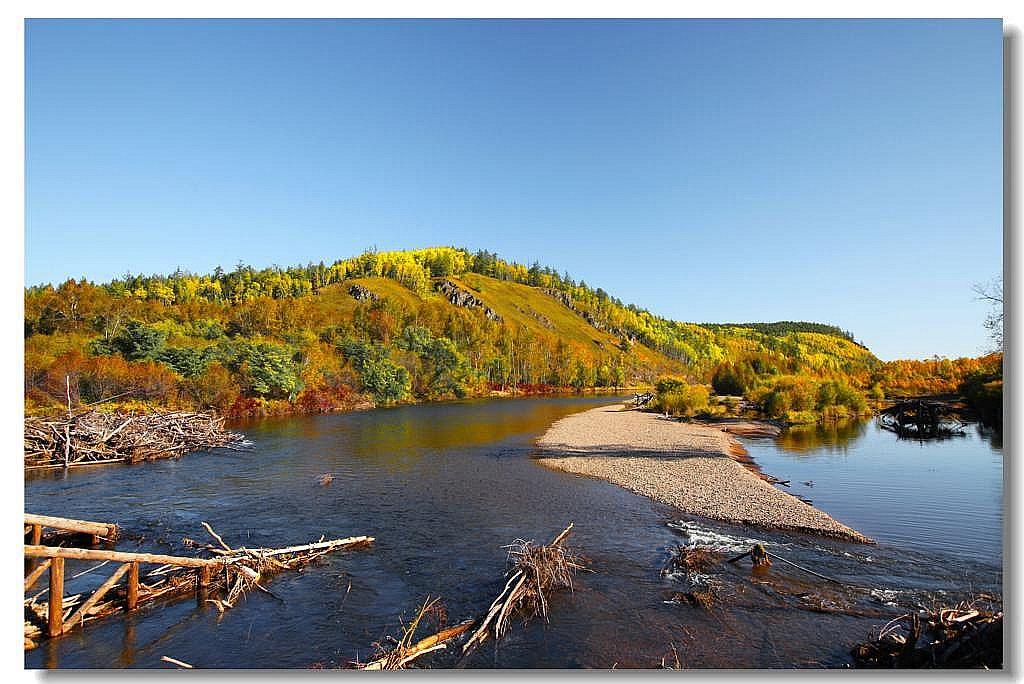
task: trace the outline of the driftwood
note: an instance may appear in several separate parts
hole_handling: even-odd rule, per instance
[[[45,558],[43,564],[33,569],[26,578],[25,591],[29,590],[45,570],[49,571],[49,588],[25,600],[25,644],[35,644],[35,639],[41,636],[55,637],[88,622],[159,601],[195,593],[201,602],[210,602],[221,611],[232,608],[241,596],[254,589],[274,595],[260,583],[263,578],[284,570],[294,570],[337,550],[363,548],[373,543],[373,537],[358,536],[275,549],[263,548],[231,548],[207,525],[211,535],[219,541],[219,547],[207,546],[206,550],[220,557],[205,558],[65,547],[25,546],[25,558]],[[102,561],[119,563],[113,574],[87,597],[81,595],[63,596],[65,559]],[[155,569],[140,578],[139,564],[157,565]],[[48,593],[47,602],[41,602],[39,598]]]
[[[677,544],[670,552],[670,556],[663,568],[660,575],[665,576],[680,573],[687,574],[706,571],[722,560],[724,556],[721,552],[703,547],[686,547]]]
[[[953,406],[944,402],[920,399],[914,399],[897,403],[879,412],[878,423],[881,428],[897,433],[898,437],[920,439],[944,437],[964,433],[964,424],[960,421],[958,410]]]
[[[572,589],[572,578],[576,571],[585,568],[583,559],[566,550],[562,544],[574,528],[572,522],[548,546],[535,546],[532,542],[519,539],[508,546],[506,583],[483,617],[465,621],[414,642],[415,633],[429,615],[444,614],[439,599],[426,599],[411,622],[402,625],[402,634],[392,649],[384,649],[378,644],[376,657],[368,663],[351,662],[350,666],[360,669],[381,670],[403,669],[416,658],[448,647],[447,643],[475,629],[463,645],[462,661],[489,638],[499,641],[510,630],[512,618],[520,616],[524,623],[537,616],[548,618],[548,593],[564,589]]]
[[[863,668],[1003,668],[1002,631],[1003,615],[1001,603],[996,597],[982,595],[975,599],[949,607],[911,613],[896,618],[880,629],[869,641],[858,644],[851,651],[855,664]]]
[[[194,669],[194,666],[190,664],[180,660],[165,655],[161,657],[161,662],[166,662],[176,666],[180,669]]]
[[[492,604],[463,648],[464,658],[491,637],[497,642],[509,632],[513,616],[520,614],[525,622],[537,616],[547,619],[548,605],[545,593],[565,589],[572,590],[572,577],[580,569],[585,569],[584,561],[561,546],[574,528],[571,522],[549,545],[536,547],[532,542],[517,539],[509,548],[508,562],[510,567],[506,574],[506,584]]]
[[[42,515],[24,514],[25,544],[36,546],[43,545],[56,546],[83,539],[87,542],[96,545],[102,541],[111,542],[116,541],[118,534],[117,524],[103,523]],[[49,531],[44,534],[44,529]]]
[[[655,397],[654,392],[646,392],[641,394],[639,393],[635,393],[633,399],[633,403],[635,407],[641,407],[645,406],[652,401]]]
[[[404,669],[414,660],[426,654],[446,648],[448,642],[467,632],[475,624],[474,620],[465,621],[457,625],[445,628],[431,635],[414,642],[412,641],[421,624],[431,615],[444,614],[439,599],[432,599],[428,597],[418,610],[416,615],[409,623],[402,626],[402,634],[393,648],[385,650],[378,645],[379,656],[366,664],[352,663],[357,669],[372,670],[397,670]]]
[[[238,449],[246,444],[242,435],[224,429],[224,418],[208,413],[178,412],[156,412],[141,414],[118,412],[106,413],[90,410],[58,418],[26,417],[24,423],[24,457],[26,469],[73,467],[119,462],[134,462],[178,457],[191,451],[215,448]]]

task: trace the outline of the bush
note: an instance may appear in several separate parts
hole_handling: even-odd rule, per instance
[[[969,404],[978,414],[983,423],[991,426],[1002,427],[1002,411],[1003,383],[1001,365],[998,371],[986,372],[977,372],[970,374],[960,386],[959,390]]]
[[[239,397],[238,383],[232,376],[228,369],[218,362],[212,362],[199,374],[185,380],[181,383],[182,393],[200,409],[212,408],[224,411],[233,405]]]
[[[672,385],[673,389],[658,394],[655,400],[655,407],[664,412],[672,415],[690,417],[700,414],[707,413],[709,409],[710,393],[709,389],[703,385],[687,385],[680,388],[676,385]]]
[[[659,379],[655,385],[655,391],[658,395],[681,391],[690,385],[686,380],[681,378],[668,376]]]
[[[711,382],[714,392],[719,395],[742,396],[753,382],[753,372],[749,365],[742,363],[735,364],[729,363],[723,363],[716,369]]]
[[[269,399],[293,399],[301,389],[301,382],[291,355],[286,348],[270,344],[257,344],[250,347],[244,361],[239,368],[239,372],[252,394]]]

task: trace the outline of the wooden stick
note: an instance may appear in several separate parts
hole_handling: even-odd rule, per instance
[[[25,466],[25,470],[64,468],[88,466],[116,463],[126,463],[126,457],[121,457],[117,458],[71,463],[66,466],[61,463],[42,465]]]
[[[138,604],[139,584],[139,563],[134,561],[129,564],[129,572],[126,595],[126,608],[129,612],[135,610]],[[203,568],[202,572],[209,572],[209,568]]]
[[[50,565],[49,581],[48,626],[48,633],[49,637],[55,637],[63,633],[63,599],[64,577],[64,557],[54,557]]]
[[[135,562],[155,564],[166,564],[181,567],[219,567],[225,563],[225,559],[207,559],[171,556],[158,554],[122,552],[117,551],[96,549],[84,549],[64,547],[32,546],[26,544],[24,554],[27,557],[63,559],[68,558],[80,560],[107,560],[123,562]]]
[[[192,665],[187,663],[170,657],[165,655],[161,657],[161,661],[167,662],[175,665],[181,668],[186,669],[195,669]]]
[[[728,563],[735,563],[752,554],[749,550],[744,552],[739,555],[734,557],[727,560]]]
[[[235,550],[226,544],[219,534],[216,533],[209,524],[204,521],[200,523],[206,529],[209,534],[214,537],[219,544],[228,552],[235,552]]]
[[[117,524],[96,522],[51,516],[30,514],[26,513],[24,517],[25,524],[51,528],[66,531],[75,532],[109,538],[116,537]],[[36,541],[34,545],[39,545]]]
[[[51,563],[51,559],[46,559],[31,572],[25,579],[24,591],[28,591],[38,580],[49,567]]]
[[[375,541],[375,537],[363,536],[355,536],[342,539],[326,541],[311,544],[295,546],[278,549],[251,549],[250,551],[264,556],[271,557],[301,552],[331,549],[341,546],[345,546],[372,543]],[[227,557],[217,560],[229,563],[236,562],[241,559],[249,556],[245,555],[243,556],[237,556]]]
[[[31,527],[31,543],[34,545],[38,545],[41,543],[42,535],[42,525],[38,524],[33,524]]]
[[[66,633],[72,629],[75,625],[76,621],[83,623],[90,609],[103,598],[110,589],[114,587],[121,578],[133,565],[138,566],[134,563],[125,563],[118,567],[110,577],[100,585],[92,595],[81,604],[76,611],[63,626],[63,632]]]

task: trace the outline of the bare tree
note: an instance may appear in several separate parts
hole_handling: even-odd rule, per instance
[[[986,285],[976,284],[972,288],[979,300],[988,302],[992,308],[985,320],[984,325],[988,331],[997,351],[1003,351],[1003,318],[1004,314],[1003,291],[1003,281],[1001,275]]]

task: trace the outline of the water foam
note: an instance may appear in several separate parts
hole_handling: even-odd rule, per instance
[[[735,536],[715,531],[704,527],[693,521],[680,520],[667,523],[668,527],[681,533],[687,539],[686,548],[703,548],[726,552],[737,552],[748,551],[754,544],[761,544],[766,547],[773,545],[763,540]]]

